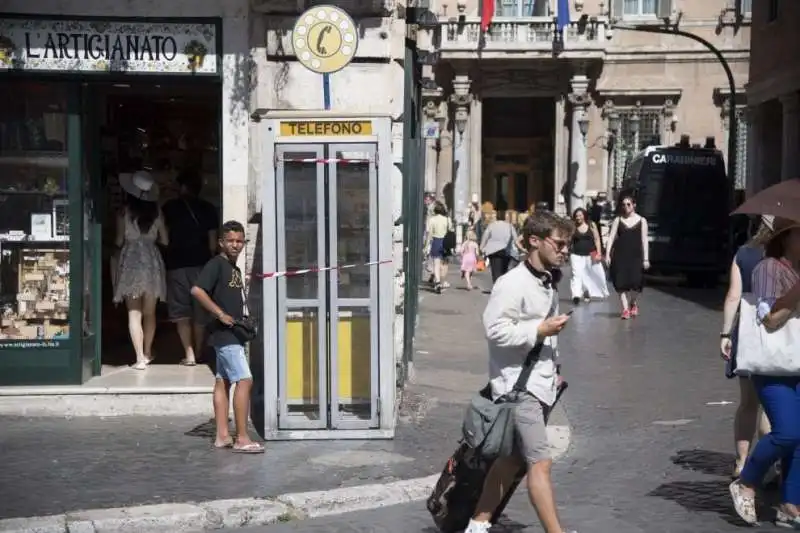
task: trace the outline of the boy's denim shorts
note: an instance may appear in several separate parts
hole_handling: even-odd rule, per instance
[[[217,371],[216,378],[225,380],[229,382],[234,383],[247,379],[253,379],[246,356],[244,346],[236,344],[223,346],[215,346]]]

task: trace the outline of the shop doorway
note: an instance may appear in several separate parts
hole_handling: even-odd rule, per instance
[[[100,313],[95,315],[100,335],[95,344],[95,374],[102,368],[122,367],[135,363],[135,355],[129,337],[126,305],[113,303],[112,258],[115,252],[116,216],[124,207],[125,193],[119,183],[119,175],[145,169],[151,173],[159,188],[159,205],[179,196],[180,187],[176,179],[179,173],[186,170],[195,170],[203,179],[201,198],[209,202],[221,213],[220,88],[218,84],[195,81],[186,84],[140,84],[136,83],[90,84],[85,92],[84,108],[88,116],[86,134],[88,138],[86,159],[89,173],[94,176],[89,190],[99,227],[96,236],[94,264],[97,275],[90,291]],[[185,357],[175,325],[168,320],[165,302],[159,302],[157,310],[158,321],[153,349],[154,365],[176,365]],[[197,355],[200,364],[209,361],[206,353]]]

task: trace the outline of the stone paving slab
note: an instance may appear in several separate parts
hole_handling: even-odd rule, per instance
[[[620,322],[615,301],[579,306],[560,340],[564,374],[571,384],[562,402],[573,433],[569,451],[553,468],[557,497],[566,528],[585,533],[732,533],[748,529],[734,514],[727,488],[733,463],[732,420],[738,397],[738,383],[724,378],[724,367],[716,352],[723,290],[694,291],[673,285],[647,289],[642,300],[642,315],[634,321]],[[422,502],[317,519],[241,530],[248,533],[324,532],[329,533],[436,532]],[[542,532],[523,490],[510,503],[504,525],[493,532]],[[770,524],[764,524],[758,531],[779,531]],[[769,508],[759,509],[765,519],[770,518]],[[444,308],[448,294],[435,301]],[[452,339],[458,338],[457,332],[443,332]]]
[[[486,382],[487,361],[478,313],[486,298],[482,293],[453,290],[440,298],[428,292],[423,299],[415,360],[417,382],[407,388],[395,440],[268,442],[267,453],[261,456],[238,455],[212,449],[213,422],[206,416],[36,418],[0,416],[0,453],[5,463],[0,472],[0,518],[54,515],[80,510],[249,498],[274,498],[282,494],[326,490],[425,477],[440,471],[447,452],[454,448],[467,398]],[[553,424],[566,424],[563,415],[555,413]]]

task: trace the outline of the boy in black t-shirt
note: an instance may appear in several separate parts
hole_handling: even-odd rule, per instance
[[[202,270],[191,293],[201,306],[215,318],[208,325],[208,342],[216,352],[217,373],[213,396],[214,411],[217,429],[214,447],[219,448],[231,448],[238,453],[264,453],[263,446],[252,441],[247,432],[247,422],[252,384],[252,378],[243,343],[237,338],[231,326],[244,317],[244,284],[241,271],[236,265],[236,261],[244,246],[244,228],[239,222],[229,221],[224,223],[219,233],[220,254],[211,259]],[[236,384],[233,401],[234,418],[236,430],[235,441],[231,438],[228,425],[229,393],[232,382]]]

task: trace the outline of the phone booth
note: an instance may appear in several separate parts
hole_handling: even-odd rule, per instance
[[[264,391],[264,437],[271,440],[393,438],[395,422],[394,290],[392,188],[391,117],[385,116],[344,115],[340,113],[274,111],[266,113],[259,124],[266,134],[264,154],[262,230],[263,284]]]

